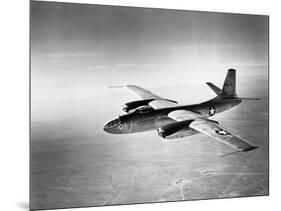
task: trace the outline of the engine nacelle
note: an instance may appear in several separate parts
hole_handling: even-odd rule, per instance
[[[146,99],[144,100],[134,101],[126,103],[122,106],[122,110],[126,112],[127,113],[129,113],[133,111],[142,106],[149,106],[149,103],[154,100],[156,99]],[[168,99],[164,99],[171,102],[177,103],[176,101],[170,100]]]
[[[129,102],[125,104],[122,106],[122,110],[126,112],[127,113],[132,111],[142,106],[147,106],[149,102],[153,101],[155,99],[145,99],[147,100],[142,100]]]
[[[158,135],[163,138],[179,138],[184,136],[180,136],[178,137],[176,133],[182,134],[182,132],[186,132],[190,133],[194,130],[190,128],[189,127],[190,123],[195,120],[187,120],[185,121],[177,122],[169,124],[157,129]],[[174,136],[175,135],[177,136]]]

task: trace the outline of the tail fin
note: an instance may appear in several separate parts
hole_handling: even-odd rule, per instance
[[[234,69],[229,69],[226,77],[224,83],[222,90],[220,95],[223,97],[229,97],[233,98],[237,97],[236,90],[236,70]]]
[[[213,84],[209,82],[207,82],[207,85],[215,92],[217,96],[219,96],[223,98],[235,98],[237,97],[236,90],[236,70],[234,69],[229,69],[226,76],[222,89],[219,88]]]
[[[231,100],[235,99],[240,100],[260,100],[260,98],[242,97],[238,97],[236,93],[236,70],[234,69],[229,69],[226,76],[222,89],[219,88],[213,84],[209,82],[206,83],[216,94],[219,98],[220,99]]]

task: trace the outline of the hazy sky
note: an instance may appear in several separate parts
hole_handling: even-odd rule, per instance
[[[178,200],[181,195],[186,199],[242,196],[247,195],[267,194],[268,190],[268,82],[268,16],[258,16],[156,9],[152,9],[43,2],[31,2],[31,161],[31,208],[41,208],[79,206],[171,200]],[[148,89],[160,96],[175,100],[182,104],[191,104],[209,99],[215,95],[206,85],[206,80],[222,86],[228,68],[237,68],[237,91],[240,97],[265,97],[262,101],[245,101],[240,106],[213,117],[222,125],[234,133],[260,147],[256,150],[248,153],[237,153],[228,157],[220,157],[233,149],[202,135],[192,136],[173,142],[165,142],[158,136],[156,131],[122,135],[114,135],[103,132],[103,127],[106,122],[122,113],[121,105],[136,98],[124,89],[107,89],[111,85],[136,84]],[[181,190],[175,184],[176,178],[188,182],[185,190]],[[204,172],[224,172],[220,175],[216,174],[203,176]],[[235,176],[228,172],[239,172]]]
[[[31,66],[32,88],[32,101],[34,106],[42,100],[53,101],[65,99],[102,97],[112,92],[106,88],[110,85],[137,84],[148,88],[159,87],[171,87],[176,85],[201,84],[208,80],[222,84],[227,68],[238,68],[238,78],[257,76],[267,77],[268,41],[268,17],[264,16],[183,11],[175,10],[153,9],[103,6],[83,4],[72,4],[48,2],[31,2]]]

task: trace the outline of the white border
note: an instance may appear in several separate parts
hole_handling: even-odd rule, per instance
[[[29,59],[29,1],[15,0],[1,2],[1,43],[0,47],[1,51],[1,79],[0,83],[1,93],[1,107],[0,112],[1,134],[1,151],[0,155],[1,169],[0,179],[1,183],[1,210],[27,210],[28,196],[28,163],[29,153],[28,149],[29,137],[29,129],[28,120],[29,116],[28,99],[29,87],[28,89]],[[279,2],[271,0],[254,1],[250,0],[235,0],[231,1],[215,0],[210,1],[204,0],[121,0],[118,1],[114,0],[71,0],[70,2],[146,7],[180,9],[223,12],[227,12],[270,15],[270,197],[259,197],[213,200],[179,202],[138,205],[112,206],[106,207],[79,209],[83,210],[153,210],[157,209],[162,210],[169,210],[173,209],[180,210],[226,210],[230,211],[235,210],[276,210],[275,207],[279,207],[281,171],[280,164],[280,140],[278,131],[279,127],[280,113],[280,81],[280,40],[281,36],[280,29],[280,23],[281,17]]]

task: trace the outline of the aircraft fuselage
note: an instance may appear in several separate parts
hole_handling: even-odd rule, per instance
[[[187,110],[202,115],[207,118],[227,110],[241,103],[241,100],[237,99],[221,99],[215,98],[208,101],[199,104],[179,106],[160,109],[155,110],[153,109],[142,113],[137,110],[131,113],[119,116],[119,117],[109,122],[104,126],[104,130],[109,133],[116,134],[124,134],[141,132],[153,130],[160,128],[166,125],[171,123],[175,123],[176,121],[172,119],[167,116],[170,112],[177,110]],[[196,133],[194,130],[189,130],[191,136]]]

